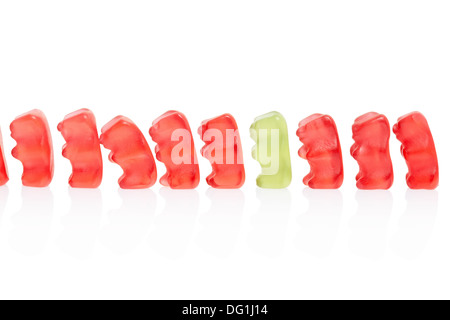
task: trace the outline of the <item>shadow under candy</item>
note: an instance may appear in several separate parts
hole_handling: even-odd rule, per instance
[[[398,226],[396,231],[390,240],[390,246],[395,253],[404,258],[411,259],[417,258],[424,251],[433,231],[438,210],[439,195],[437,190],[414,190],[408,189],[405,196],[406,200],[406,209],[398,222]]]
[[[149,230],[155,214],[156,206],[156,195],[153,190],[149,189],[129,190],[119,189],[118,193],[122,201],[120,208],[111,210],[107,213],[108,223],[102,228],[101,235],[101,242],[107,247],[117,254],[126,254],[131,252],[143,241]]]
[[[385,254],[387,246],[388,223],[392,214],[393,206],[393,198],[392,193],[388,190],[358,190],[355,197],[357,204],[357,210],[355,215],[351,218],[349,223],[350,227],[349,246],[350,250],[357,255],[373,259],[379,259]]]
[[[286,236],[289,220],[292,202],[291,195],[289,189],[265,189],[259,188],[255,190],[257,198],[260,202],[259,210],[252,216],[250,221],[251,227],[248,237],[249,246],[256,252],[263,255],[271,257],[280,255],[285,245]]]
[[[52,191],[48,188],[36,188],[22,187],[22,205],[18,212],[11,217],[13,227],[10,232],[9,237],[9,243],[14,250],[25,255],[35,255],[43,252],[48,242],[53,218],[53,207],[54,207]]]
[[[343,210],[343,200],[341,190],[314,190],[306,187],[303,191],[303,195],[309,202],[308,210],[303,214],[299,216],[298,221],[300,228],[296,238],[296,245],[300,250],[308,253],[314,256],[321,257],[328,256],[331,252],[337,237],[338,230]]]
[[[199,218],[201,226],[198,236],[196,240],[197,244],[207,252],[215,256],[222,257],[226,257],[230,255],[235,247],[241,224],[245,201],[244,193],[238,189],[229,189],[229,190],[209,188],[206,193],[207,197],[211,200],[209,210]]]
[[[174,259],[182,257],[188,248],[192,239],[196,221],[198,216],[199,204],[199,196],[197,190],[173,190],[164,186],[159,193],[164,200],[164,207],[161,214],[155,216],[155,228],[150,234],[148,241],[150,246],[163,256]]]
[[[69,212],[61,218],[63,229],[57,241],[61,251],[77,259],[87,259],[91,257],[99,234],[103,204],[102,201],[102,194],[100,189],[83,189],[69,188],[68,192],[70,199],[70,205]]]

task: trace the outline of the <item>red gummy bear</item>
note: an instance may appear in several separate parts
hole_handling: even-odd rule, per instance
[[[33,187],[46,187],[51,183],[54,172],[54,158],[51,134],[47,120],[43,112],[39,110],[33,110],[16,118],[10,125],[11,135],[13,139],[17,141],[17,145],[12,151],[12,156],[22,162],[24,170],[22,177],[22,182],[24,186]]]
[[[117,116],[109,122],[102,128],[101,133],[100,140],[104,147],[112,151],[109,156],[110,161],[118,164],[123,169],[124,173],[119,179],[119,186],[123,189],[138,189],[149,188],[155,184],[157,177],[157,170],[153,155],[149,146],[144,136],[137,126],[129,119],[123,116]]]
[[[81,109],[66,116],[62,122],[58,124],[58,128],[67,143],[63,147],[62,156],[70,160],[73,171],[69,179],[70,186],[74,188],[96,188],[101,184],[103,172],[103,166],[102,157],[95,116],[89,109]]]
[[[353,136],[355,143],[351,148],[351,155],[355,158],[358,163],[360,170],[356,177],[357,183],[357,188],[369,190],[372,189],[388,189],[392,186],[394,179],[393,170],[389,147],[390,130],[390,125],[388,120],[384,115],[373,112],[370,112],[357,118],[352,126]]]
[[[406,179],[409,188],[414,189],[427,189],[431,190],[436,188],[439,183],[439,174],[438,161],[434,141],[429,126],[425,117],[420,112],[414,112],[399,118],[397,123],[394,125],[393,130],[398,140],[402,143],[401,148],[401,153],[405,159],[409,170]]]
[[[168,172],[161,177],[160,182],[163,186],[168,186],[173,189],[192,189],[198,186],[200,176],[196,153],[191,131],[189,124],[184,114],[176,111],[168,111],[154,121],[149,132],[152,138],[157,144],[155,149],[156,157],[159,161],[163,162]]]
[[[237,125],[235,120],[231,114],[225,114],[215,118],[203,121],[198,130],[199,135],[206,144],[201,150],[201,155],[211,161],[213,171],[206,179],[207,183],[214,188],[221,188],[226,189],[235,188],[239,188],[245,183],[245,172],[244,168],[241,142]]]
[[[310,173],[303,178],[303,183],[311,188],[318,189],[337,189],[343,184],[343,165],[341,148],[337,129],[334,121],[329,115],[313,114],[300,122],[297,134],[300,140],[304,145],[300,148],[298,153],[301,158],[305,159],[309,162],[311,169]]]
[[[3,144],[1,132],[0,133],[0,186],[2,186],[6,184],[9,180],[8,173],[7,165],[6,162],[3,148]]]

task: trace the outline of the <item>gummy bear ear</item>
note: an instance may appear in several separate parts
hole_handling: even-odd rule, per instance
[[[237,125],[235,119],[229,114],[225,114],[215,118],[203,121],[198,131],[202,140],[205,144],[201,151],[202,156],[209,160],[213,170],[206,180],[209,185],[214,188],[231,189],[239,188],[245,183],[245,171],[243,163],[242,148]]]
[[[92,111],[85,109],[81,109],[66,116],[62,122],[58,124],[58,129],[67,143],[63,147],[62,154],[65,158],[69,159],[72,165],[72,173],[69,179],[70,186],[76,188],[96,188],[101,184],[103,173],[103,163],[95,116]]]
[[[54,158],[51,134],[47,120],[43,112],[39,110],[33,110],[16,118],[10,125],[11,135],[13,139],[17,141],[17,145],[12,151],[12,156],[22,162],[24,169],[22,177],[22,182],[24,186],[33,187],[45,187],[49,185],[53,179],[54,169]]]
[[[407,185],[412,189],[427,189],[431,190],[437,188],[439,184],[439,170],[437,154],[432,134],[426,119],[420,112],[413,112],[399,118],[397,123],[393,127],[394,134],[401,143],[402,156],[404,157],[408,167],[408,173],[406,176]]]
[[[160,183],[165,186],[175,189],[192,189],[197,187],[199,183],[200,177],[198,162],[191,130],[189,124],[185,115],[177,111],[169,111],[156,119],[149,131],[153,141],[157,144],[155,151],[157,160],[163,162],[168,171],[160,178]]]
[[[303,178],[303,183],[311,188],[318,189],[337,189],[342,185],[344,176],[342,154],[339,137],[335,122],[331,116],[319,114],[314,114],[300,121],[297,136],[304,145],[298,151],[300,157],[307,160],[310,165],[311,169],[310,173]]]
[[[2,135],[1,130],[0,128],[0,186],[2,186],[6,184],[9,180],[9,178],[6,160],[4,152]]]
[[[138,189],[149,188],[155,184],[157,177],[157,170],[153,155],[149,146],[144,136],[134,122],[127,118],[122,116],[118,116],[106,124],[102,129],[100,140],[105,148],[111,150],[109,157],[110,161],[118,164],[122,169],[124,173],[119,179],[119,186],[123,189]]]
[[[278,112],[270,112],[256,118],[250,128],[250,132],[251,138],[257,143],[252,149],[252,157],[261,164],[262,172],[257,178],[257,185],[262,188],[277,189],[287,188],[291,184],[292,176],[287,125],[283,116]]]

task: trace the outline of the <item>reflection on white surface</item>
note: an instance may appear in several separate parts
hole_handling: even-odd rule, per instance
[[[102,208],[102,195],[100,189],[81,189],[69,188],[68,191],[70,198],[70,208],[68,214],[61,217],[61,223],[63,227],[62,234],[58,237],[57,242],[62,252],[79,259],[86,259],[91,256],[97,239],[100,227]]]
[[[209,209],[206,213],[200,216],[199,220],[201,228],[197,237],[196,241],[200,247],[210,254],[220,257],[226,257],[230,255],[235,246],[241,224],[245,201],[244,193],[240,189],[226,190],[221,190],[210,188],[206,191],[206,195],[211,201]]]
[[[127,190],[119,189],[118,193],[122,201],[120,208],[111,210],[107,213],[108,223],[102,228],[101,235],[101,242],[115,253],[122,254],[130,253],[134,249],[143,241],[149,229],[155,214],[156,206],[156,195],[153,190],[149,189],[135,190]]]
[[[184,254],[190,244],[199,210],[199,195],[197,190],[173,190],[165,187],[160,189],[160,194],[164,200],[164,207],[161,213],[155,217],[155,228],[149,237],[149,245],[162,255],[168,258],[179,258]]]
[[[0,187],[0,226],[1,226],[3,214],[5,209],[8,198],[9,192],[9,190],[7,186],[4,186]]]
[[[9,237],[9,242],[12,248],[18,252],[27,255],[32,255],[40,253],[43,251],[47,243],[52,223],[53,215],[53,194],[49,188],[31,188],[23,187],[22,192],[22,204],[20,210],[11,217],[13,227],[10,232]]]
[[[328,256],[331,252],[337,236],[339,225],[343,210],[343,198],[340,190],[314,190],[306,187],[303,192],[303,196],[308,200],[309,204],[307,212],[301,215],[298,219],[300,229],[296,237],[296,246],[301,250],[307,252],[312,255],[320,257]]]
[[[259,205],[254,202],[254,195],[245,193],[241,190],[224,190],[209,188],[201,197],[197,190],[172,190],[168,188],[161,188],[158,195],[152,189],[111,191],[107,198],[100,189],[67,189],[70,202],[64,197],[54,197],[50,188],[23,188],[16,193],[6,187],[0,187],[0,233],[14,251],[27,255],[41,254],[48,244],[55,245],[58,251],[78,259],[90,259],[98,249],[115,254],[129,254],[140,248],[147,251],[149,247],[159,255],[171,259],[183,257],[189,249],[199,249],[208,255],[221,258],[230,257],[237,249],[251,251],[266,257],[276,257],[283,253],[287,239],[293,239],[294,248],[316,257],[329,257],[334,250],[342,250],[335,246],[339,231],[345,231],[344,238],[351,254],[362,258],[379,259],[385,256],[389,245],[390,251],[401,257],[409,259],[419,257],[424,251],[433,232],[438,208],[438,191],[406,190],[406,207],[402,213],[393,215],[394,197],[390,191],[357,191],[355,197],[357,207],[355,214],[343,215],[343,195],[340,190],[313,190],[306,187],[296,203],[305,204],[305,212],[298,212],[294,220],[290,221],[293,200],[289,190],[256,189],[256,195]],[[16,198],[23,202],[18,211],[8,212]],[[397,198],[394,204],[402,210],[402,200]],[[54,222],[54,208],[58,209],[57,218]],[[199,212],[201,198],[203,204],[204,211]],[[348,225],[349,229],[341,228],[341,224]],[[349,207],[355,203],[350,198]],[[253,213],[253,205],[258,205]],[[104,208],[107,215],[102,216]]]
[[[350,220],[349,227],[350,225],[349,246],[351,251],[359,256],[374,259],[379,259],[385,254],[387,246],[388,223],[392,213],[393,205],[393,197],[390,191],[386,190],[357,190],[355,198],[357,202],[357,212]]]
[[[399,256],[410,259],[418,257],[424,250],[433,230],[438,209],[438,191],[420,190],[407,190],[406,195],[406,199],[407,205],[404,213],[399,220],[398,227],[393,236],[390,242],[391,247]]]
[[[256,252],[263,255],[272,257],[281,254],[285,244],[286,233],[289,221],[291,206],[291,195],[289,189],[265,189],[257,188],[256,195],[260,203],[258,211],[251,218],[250,226],[251,230],[248,237],[249,246]]]

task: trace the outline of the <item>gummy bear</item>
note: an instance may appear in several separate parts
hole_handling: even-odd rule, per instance
[[[168,111],[154,121],[149,131],[151,137],[157,144],[155,151],[157,160],[163,162],[168,171],[161,177],[160,182],[163,186],[168,186],[173,189],[193,189],[198,186],[200,175],[194,143],[190,127],[185,115],[176,111]]]
[[[342,185],[344,176],[343,171],[343,164],[341,147],[337,130],[334,120],[329,115],[313,114],[300,122],[297,134],[300,140],[304,145],[300,148],[298,153],[300,157],[308,161],[311,168],[310,173],[303,178],[303,183],[313,189],[337,189]]]
[[[401,143],[401,152],[407,164],[409,171],[406,177],[407,185],[412,189],[427,189],[431,190],[437,188],[439,181],[439,175],[438,160],[434,142],[427,120],[420,112],[413,112],[399,118],[397,123],[394,125],[393,130],[397,138]]]
[[[51,134],[47,120],[43,112],[39,110],[33,110],[16,118],[10,125],[11,135],[13,139],[17,141],[17,145],[12,151],[12,156],[22,162],[24,170],[22,177],[22,182],[24,186],[33,187],[46,187],[51,183],[54,172],[54,158]]]
[[[262,170],[261,174],[257,178],[257,186],[264,188],[279,189],[288,187],[290,185],[292,178],[291,164],[289,146],[288,131],[286,122],[283,116],[278,112],[270,112],[256,118],[251,126],[250,131],[251,138],[257,143],[252,149],[252,157],[260,163]]]
[[[206,144],[201,150],[201,155],[211,161],[213,171],[206,179],[207,183],[214,188],[239,188],[245,183],[245,171],[243,163],[242,147],[238,128],[235,120],[231,114],[225,114],[215,118],[203,121],[198,130],[200,137]]]
[[[58,124],[58,128],[67,143],[63,147],[62,156],[70,160],[73,171],[69,179],[69,185],[74,188],[96,188],[101,184],[103,172],[103,166],[102,157],[95,116],[89,109],[81,109],[66,116],[62,122]]]
[[[0,131],[0,186],[2,186],[6,184],[9,180],[8,171],[5,157],[4,153],[2,135]]]
[[[149,188],[155,184],[157,177],[157,170],[153,155],[149,146],[144,136],[134,122],[123,116],[117,116],[109,122],[102,128],[101,133],[100,140],[104,147],[111,150],[109,157],[110,161],[118,164],[123,169],[124,173],[118,181],[119,185],[122,189],[138,189]]]
[[[390,125],[388,120],[384,115],[373,112],[369,112],[357,118],[352,126],[353,136],[355,143],[351,148],[351,155],[357,160],[360,170],[356,177],[357,183],[357,188],[369,190],[372,189],[388,189],[392,186],[394,179],[393,170],[389,147],[390,130]]]

